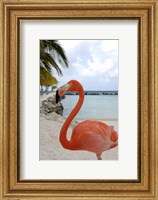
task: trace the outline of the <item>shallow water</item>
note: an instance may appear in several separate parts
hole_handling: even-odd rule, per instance
[[[79,112],[76,116],[75,119],[109,119],[111,120],[118,119],[118,95],[85,95],[84,103],[83,104],[80,111]],[[63,104],[64,108],[63,116],[66,118],[70,113],[76,104],[79,97],[78,95],[66,95],[66,97],[61,103]]]

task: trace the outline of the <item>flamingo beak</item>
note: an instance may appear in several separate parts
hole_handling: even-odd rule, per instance
[[[71,84],[68,83],[59,88],[56,92],[56,102],[57,104],[60,100],[60,99],[69,88],[70,88]]]
[[[60,98],[59,94],[58,93],[58,89],[56,92],[56,104],[59,102]]]

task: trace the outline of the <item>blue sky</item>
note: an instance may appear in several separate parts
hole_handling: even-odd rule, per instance
[[[62,68],[63,76],[58,76],[55,72],[53,72],[59,82],[58,87],[66,83],[70,80],[75,79],[81,82],[85,90],[118,90],[118,40],[58,40],[64,49],[69,62],[69,68]]]

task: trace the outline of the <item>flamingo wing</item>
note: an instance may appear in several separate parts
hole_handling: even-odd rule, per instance
[[[111,132],[111,128],[105,124],[101,122],[92,120],[86,120],[77,125],[73,130],[71,141],[73,144],[73,148],[77,150],[77,149],[90,151],[96,153],[96,154],[104,151],[110,148],[111,146],[111,142],[110,138]]]

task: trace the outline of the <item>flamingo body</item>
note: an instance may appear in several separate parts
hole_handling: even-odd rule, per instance
[[[59,89],[56,94],[56,100],[59,100],[59,96],[60,97],[67,91],[71,92],[76,91],[79,93],[79,99],[75,107],[70,114],[64,123],[60,131],[60,135],[59,139],[61,144],[65,149],[74,150],[84,150],[95,153],[98,159],[101,160],[101,154],[105,151],[118,145],[118,137],[117,133],[114,129],[102,122],[94,120],[88,120],[81,122],[73,128],[72,134],[70,140],[67,140],[66,134],[69,126],[73,119],[79,111],[83,103],[84,99],[84,91],[82,86],[79,82],[75,80],[71,80],[66,84]]]
[[[72,146],[72,150],[86,150],[94,153],[98,156],[96,157],[101,157],[101,154],[105,151],[116,146],[117,146],[117,134],[114,130],[114,129],[103,123],[99,121],[91,120],[87,120],[82,122],[81,122],[75,127],[74,128],[72,133],[71,140],[70,140],[73,145]]]

